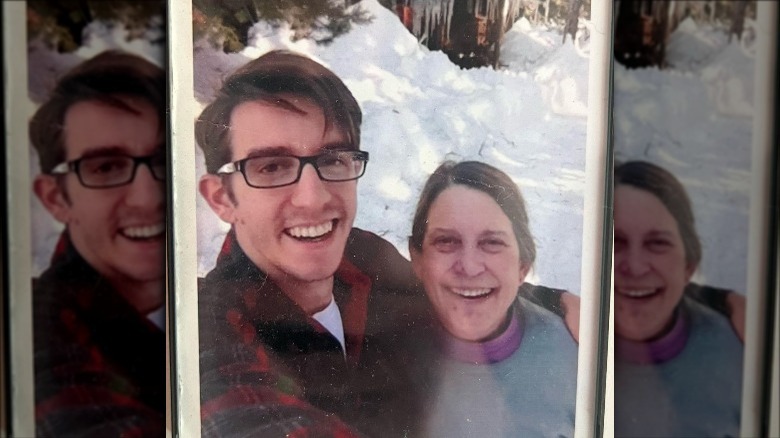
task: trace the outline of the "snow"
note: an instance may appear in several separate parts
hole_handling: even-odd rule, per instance
[[[695,279],[711,285],[728,288],[744,293],[746,288],[746,273],[752,129],[754,60],[744,45],[734,41],[729,44],[724,30],[698,24],[688,18],[671,34],[668,49],[668,60],[673,66],[665,71],[654,68],[628,70],[615,63],[614,137],[616,160],[640,159],[658,164],[670,171],[683,183],[692,200],[698,233],[702,242],[703,259]]]
[[[501,56],[506,68],[496,71],[491,68],[460,70],[443,53],[431,51],[419,44],[394,15],[373,0],[364,0],[361,4],[374,18],[370,24],[357,26],[325,47],[307,40],[291,41],[289,28],[258,23],[250,29],[250,46],[238,54],[224,54],[200,40],[195,47],[195,103],[205,107],[224,78],[238,66],[272,49],[281,48],[304,53],[333,70],[351,90],[363,110],[362,148],[372,153],[366,174],[358,184],[358,211],[355,226],[375,232],[394,244],[403,254],[408,255],[407,240],[417,197],[428,175],[445,159],[486,161],[505,171],[518,183],[526,199],[538,255],[531,281],[579,293],[582,231],[588,59],[579,54],[570,43],[561,47],[559,31],[517,25],[507,33]],[[207,273],[213,266],[227,226],[216,218],[204,201],[198,199],[199,275]],[[537,45],[535,52],[526,54],[525,47]],[[199,176],[205,171],[200,157]]]
[[[507,32],[502,51],[502,70],[488,68],[460,70],[442,52],[433,52],[418,43],[394,15],[373,0],[365,0],[360,4],[374,16],[373,22],[358,26],[329,45],[318,45],[309,40],[292,41],[290,28],[257,23],[249,30],[249,46],[239,53],[227,54],[203,41],[195,42],[194,57],[195,88],[192,106],[202,108],[209,102],[224,78],[238,67],[272,49],[282,48],[306,54],[330,68],[345,81],[363,109],[362,148],[372,153],[367,172],[358,185],[358,214],[354,225],[380,234],[408,256],[407,239],[417,198],[427,177],[443,159],[482,160],[507,172],[521,188],[527,204],[538,255],[530,281],[579,293],[580,283],[588,60],[569,43],[562,46],[560,31],[521,23]],[[53,53],[34,43],[30,49],[31,98],[38,103],[46,96],[60,74],[87,57],[114,46],[141,54],[158,63],[161,58],[160,48],[143,40],[127,41],[124,29],[94,22],[87,30],[86,45],[70,56]],[[199,275],[205,275],[213,266],[227,228],[198,195],[197,199]],[[34,199],[34,269],[37,275],[46,267],[60,228]],[[206,172],[198,148],[198,176]],[[33,158],[33,174],[37,173],[37,159]]]

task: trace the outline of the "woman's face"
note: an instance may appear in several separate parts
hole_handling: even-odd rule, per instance
[[[614,201],[615,306],[615,321],[617,334],[624,338],[639,341],[649,340],[661,334],[671,323],[674,310],[681,299],[685,288],[695,267],[687,267],[685,250],[677,222],[658,197],[647,191],[627,185],[620,185],[615,190]]]
[[[414,271],[422,281],[429,299],[432,303],[444,328],[457,338],[469,341],[481,341],[495,334],[506,318],[507,313],[528,270],[520,261],[519,250],[511,222],[496,202],[486,193],[459,185],[454,185],[444,190],[431,205],[421,251],[411,250]]]

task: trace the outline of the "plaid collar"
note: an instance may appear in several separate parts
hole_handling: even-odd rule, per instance
[[[286,337],[292,332],[304,333],[330,334],[321,324],[309,316],[286,295],[267,274],[262,271],[249,259],[241,248],[236,238],[234,228],[226,236],[217,260],[217,266],[209,277],[218,283],[214,287],[221,288],[219,282],[226,282],[238,294],[248,317],[258,325],[267,328],[269,337]],[[359,361],[365,337],[369,297],[372,286],[371,278],[350,262],[348,256],[344,255],[334,275],[334,298],[341,312],[347,352],[347,362],[351,365],[356,365]],[[251,332],[245,336],[254,336]],[[282,327],[285,332],[278,332]]]

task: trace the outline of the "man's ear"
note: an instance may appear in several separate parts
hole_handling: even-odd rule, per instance
[[[228,194],[228,190],[223,182],[223,178],[219,176],[211,174],[207,174],[202,177],[199,184],[199,190],[201,194],[218,217],[225,222],[232,224],[235,222],[235,204]]]
[[[51,175],[41,174],[36,177],[33,183],[33,189],[35,194],[47,211],[58,221],[67,225],[69,219],[70,205],[64,192],[63,189],[56,179],[56,177]]]

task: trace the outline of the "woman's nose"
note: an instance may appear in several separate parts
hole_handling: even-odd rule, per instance
[[[616,255],[616,267],[619,272],[624,275],[637,276],[645,275],[650,269],[650,264],[646,254],[639,250],[627,249]]]
[[[482,273],[485,269],[485,263],[482,254],[475,248],[464,248],[460,253],[459,257],[456,259],[454,267],[456,273],[468,277],[473,277]]]

